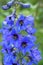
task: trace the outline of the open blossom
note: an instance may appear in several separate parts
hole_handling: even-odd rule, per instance
[[[16,28],[18,32],[23,31],[21,30],[26,30],[27,29],[28,31],[27,27],[30,26],[34,26],[34,20],[33,16],[28,16],[20,15],[17,21],[16,20],[16,25],[17,27]],[[31,32],[30,31],[30,33],[31,33]]]

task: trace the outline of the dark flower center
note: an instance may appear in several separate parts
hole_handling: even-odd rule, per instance
[[[24,20],[20,20],[19,22],[21,26],[22,26],[24,22],[22,21]]]
[[[12,52],[14,49],[15,48],[11,48],[10,51]]]
[[[27,46],[27,42],[22,42],[21,46],[22,44],[22,47],[26,47]]]
[[[17,63],[13,63],[12,65],[17,65]]]
[[[22,65],[24,65],[23,63]]]
[[[11,29],[13,28],[9,28],[9,31],[13,30]]]
[[[9,17],[9,20],[11,20],[11,17]]]
[[[13,34],[13,37],[16,41],[18,39],[18,35],[17,34]]]
[[[8,54],[8,51],[5,47],[5,49]]]

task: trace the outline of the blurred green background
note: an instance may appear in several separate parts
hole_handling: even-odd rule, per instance
[[[21,13],[27,16],[28,15],[32,14],[34,16],[35,20],[35,21],[34,24],[35,22],[35,27],[37,30],[36,34],[35,35],[37,38],[36,44],[37,43],[41,44],[39,46],[39,50],[41,51],[42,59],[38,64],[39,65],[43,65],[43,0],[20,0],[21,2],[26,3],[30,3],[31,4],[31,8],[27,8],[27,9],[22,8],[19,6],[17,6],[17,14],[20,14]],[[6,11],[3,11],[1,7],[1,6],[6,4],[9,0],[0,0],[0,29],[2,27],[2,23],[4,19],[7,15],[11,14],[14,9],[14,6],[10,9]],[[0,52],[0,65],[2,65],[2,54]],[[0,43],[1,41],[1,33],[0,35]],[[0,48],[1,50],[1,46]]]

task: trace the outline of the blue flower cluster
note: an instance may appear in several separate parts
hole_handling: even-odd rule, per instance
[[[37,62],[41,60],[41,58],[39,50],[38,50],[36,46],[35,48],[35,45],[36,37],[32,35],[36,32],[34,31],[36,31],[33,24],[34,24],[34,18],[32,16],[28,16],[20,15],[16,21],[15,26],[14,23],[14,19],[15,19],[14,15],[9,15],[11,16],[7,16],[5,20],[3,21],[3,25],[2,30],[3,40],[1,44],[2,46],[2,52],[4,56],[3,59],[3,64],[6,65],[22,65],[20,64],[24,65],[28,65],[37,64]],[[20,32],[22,31],[26,31],[27,33],[27,35],[22,35]]]
[[[2,37],[2,43],[1,42],[2,50],[1,50],[3,54],[3,63],[4,65],[32,65],[35,64],[36,65],[38,64],[38,62],[41,60],[40,52],[36,46],[36,44],[35,45],[36,37],[32,35],[36,32],[36,29],[34,28],[34,17],[31,14],[30,16],[25,16],[21,14],[21,15],[18,16],[18,19],[16,19],[14,14],[12,14],[6,17],[5,20],[3,21],[3,23],[2,23],[2,29],[1,29],[1,32],[3,37]],[[12,0],[12,2],[8,2],[8,4],[7,5],[3,7],[6,10],[6,6],[8,6],[11,7],[12,6],[13,0]],[[25,31],[23,34],[21,32]],[[24,5],[24,6],[27,6],[27,5]],[[27,33],[26,35],[25,32]],[[23,35],[24,33],[25,35]],[[5,8],[4,7],[5,7]]]

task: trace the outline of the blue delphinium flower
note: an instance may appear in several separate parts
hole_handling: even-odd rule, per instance
[[[33,48],[30,50],[32,55],[34,59],[38,62],[42,59],[40,55],[40,52],[36,46],[35,48]]]
[[[14,26],[14,19],[15,19],[14,15],[11,15],[7,16],[4,22],[2,23],[6,25],[7,24],[12,26],[13,24]]]
[[[16,28],[18,32],[19,32],[26,29],[28,26],[28,25],[31,26],[29,25],[33,26],[34,24],[34,18],[31,16],[27,16],[27,17],[23,15],[20,15],[20,16],[17,21],[16,24],[17,27]]]
[[[9,34],[13,28],[14,26],[14,22],[15,16],[11,14],[12,15],[7,16],[5,20],[3,21],[2,26],[2,30],[1,28],[2,34],[6,36],[7,35]],[[6,34],[6,35],[5,35],[5,34]]]
[[[27,16],[25,21],[28,25],[33,26],[34,26],[34,17],[32,15],[28,15],[30,16]]]
[[[24,55],[26,52],[30,52],[30,49],[34,46],[34,42],[33,42],[28,38],[30,37],[25,36],[24,38],[23,36],[21,43],[20,44],[20,48]]]
[[[22,40],[22,35],[21,35],[18,33],[17,32],[15,29],[12,29],[11,34],[11,41],[14,45],[15,47],[19,47],[20,46],[21,38]]]
[[[15,56],[16,56],[19,51],[19,49],[14,46],[14,45],[10,43],[8,44],[9,43],[5,44],[1,47],[3,47],[1,51],[3,54],[4,56],[7,52],[8,55],[10,53],[11,54]]]
[[[20,30],[24,30],[26,25],[25,20],[25,16],[24,15],[20,15],[20,16],[17,21],[16,24],[17,27],[15,28],[19,31],[17,32],[20,32]]]
[[[3,46],[2,51],[2,53],[5,54],[5,53],[9,53],[11,48],[13,47],[9,46],[11,44],[9,43],[5,40],[2,42],[2,48]]]
[[[3,61],[4,65],[10,65],[17,64],[16,60],[16,56],[11,55],[13,54],[7,54],[7,52],[4,56]]]

